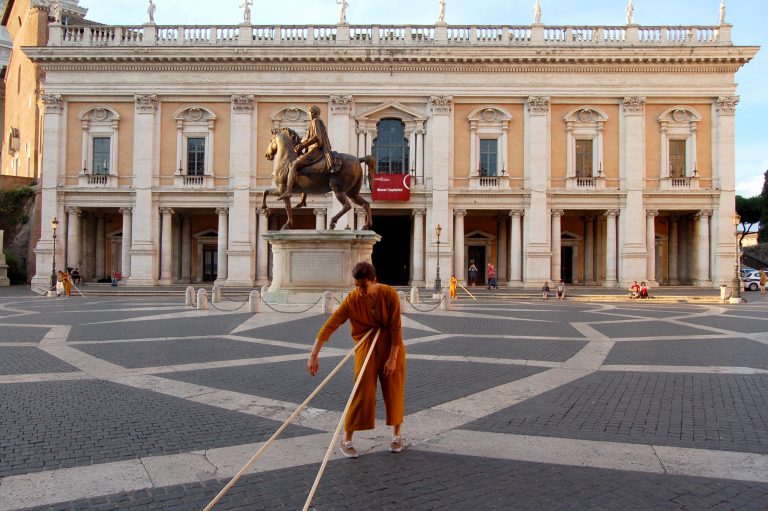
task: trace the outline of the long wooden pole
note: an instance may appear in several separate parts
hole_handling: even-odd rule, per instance
[[[239,479],[246,472],[251,468],[256,461],[309,403],[324,387],[341,368],[346,362],[362,345],[364,340],[374,331],[371,328],[360,341],[353,346],[339,363],[297,409],[284,422],[272,436],[250,459],[202,511],[210,511],[219,501],[224,495]],[[378,336],[378,330],[376,335]]]
[[[477,301],[477,298],[471,293],[459,282],[458,285],[471,297],[475,300]]]
[[[312,487],[303,508],[303,511],[308,511],[310,505],[317,489],[333,449],[341,428],[344,422],[352,401],[365,372],[368,363],[377,342],[381,329],[380,327],[376,333],[366,356],[359,374],[349,398],[330,443]]]

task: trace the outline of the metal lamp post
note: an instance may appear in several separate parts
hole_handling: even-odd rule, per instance
[[[435,288],[435,292],[440,292],[442,288],[440,274],[440,236],[442,229],[438,223],[434,230],[437,240],[437,262],[436,267]]]
[[[741,298],[740,261],[739,238],[738,227],[740,223],[740,215],[735,212],[732,218],[735,232],[735,251],[734,274],[734,278],[732,282],[732,292],[731,296],[734,298]]]
[[[52,292],[55,292],[57,282],[56,273],[56,232],[59,224],[58,219],[54,217],[51,223],[52,231],[53,242],[53,246],[52,253],[53,251],[52,264],[51,280],[50,287]]]

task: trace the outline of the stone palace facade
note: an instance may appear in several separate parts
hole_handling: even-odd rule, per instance
[[[271,186],[272,163],[263,157],[273,127],[306,130],[309,106],[319,104],[335,151],[377,156],[379,174],[409,175],[407,199],[373,201],[373,229],[384,236],[373,257],[384,283],[433,286],[438,258],[444,281],[453,273],[465,282],[471,260],[483,271],[488,261],[496,264],[501,285],[538,288],[544,280],[613,287],[644,280],[656,285],[717,286],[733,278],[735,245],[733,215],[735,192],[734,115],[738,99],[733,75],[755,55],[758,48],[733,46],[730,25],[678,27],[612,26],[470,26],[446,25],[360,26],[343,23],[329,26],[190,26],[61,24],[54,19],[47,26],[47,44],[23,49],[26,56],[46,73],[40,98],[42,122],[42,218],[33,286],[45,286],[49,280],[52,253],[92,281],[120,271],[127,286],[214,281],[225,286],[263,285],[270,280],[270,249],[262,235],[282,224],[281,202],[270,199],[271,217],[259,211],[262,190]],[[309,207],[296,212],[300,228],[323,229],[338,206],[331,195],[310,197]],[[348,214],[336,229],[354,228],[363,222],[358,212]],[[50,222],[55,216],[62,223],[54,247]]]

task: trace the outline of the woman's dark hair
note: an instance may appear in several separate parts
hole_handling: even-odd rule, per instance
[[[376,271],[374,267],[371,263],[367,262],[359,262],[353,267],[352,274],[354,279],[357,280],[367,279],[373,281],[376,277]]]

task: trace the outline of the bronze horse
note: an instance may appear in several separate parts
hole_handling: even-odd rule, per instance
[[[366,223],[363,229],[369,229],[372,224],[372,217],[369,203],[359,195],[364,177],[361,163],[366,163],[368,170],[369,185],[373,184],[376,163],[374,157],[369,155],[361,158],[339,152],[337,156],[343,164],[338,172],[331,174],[321,169],[308,168],[300,169],[295,182],[294,191],[302,194],[301,201],[297,204],[297,208],[306,205],[306,195],[333,192],[335,196],[342,206],[342,210],[332,218],[329,228],[333,230],[339,218],[352,209],[350,200],[366,211]],[[262,210],[269,212],[266,202],[268,195],[279,196],[283,193],[287,182],[289,164],[298,157],[294,148],[301,140],[297,133],[289,128],[272,129],[272,135],[265,155],[266,159],[273,161],[272,177],[276,187],[264,190],[262,200]],[[290,198],[284,200],[288,219],[281,229],[293,229],[293,218]]]

